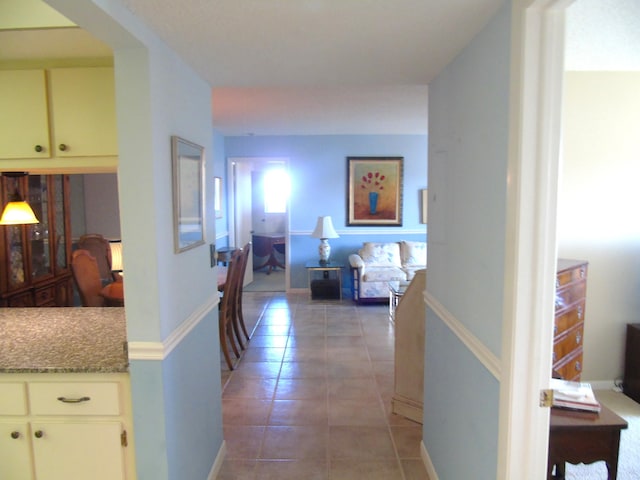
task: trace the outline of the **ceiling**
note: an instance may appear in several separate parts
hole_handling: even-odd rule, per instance
[[[180,0],[121,0],[124,6],[149,25],[153,31],[213,86],[213,127],[225,135],[398,134],[427,134],[427,85],[484,26],[502,2],[497,0]],[[569,10],[567,67],[573,69],[595,69],[640,70],[640,3],[636,0],[577,0]],[[0,59],[51,56],[101,56],[111,54],[108,47],[81,30],[68,29],[0,31]]]

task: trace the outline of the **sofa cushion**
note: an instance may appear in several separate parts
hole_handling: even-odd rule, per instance
[[[396,242],[381,243],[369,242],[365,242],[359,253],[362,259],[366,265],[368,270],[370,266],[401,267],[400,250],[400,245]]]
[[[401,268],[392,266],[380,267],[376,266],[370,267],[368,266],[365,271],[363,277],[363,281],[368,282],[380,282],[399,281],[403,281],[407,279],[407,275]]]
[[[427,246],[426,242],[410,241],[400,241],[400,248],[402,265],[408,267],[416,267],[425,268],[427,263]]]

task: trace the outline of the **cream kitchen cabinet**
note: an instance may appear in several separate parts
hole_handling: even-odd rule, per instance
[[[117,155],[114,76],[112,67],[76,67],[41,70],[0,71],[0,159],[22,159],[84,157],[108,157]]]
[[[0,463],[0,478],[10,478],[14,480],[61,480],[65,479],[128,480],[135,478],[132,444],[130,436],[131,424],[129,382],[127,374],[44,374],[7,374],[0,377],[0,456],[4,457]]]
[[[48,112],[45,70],[0,71],[0,158],[13,158],[50,157]]]

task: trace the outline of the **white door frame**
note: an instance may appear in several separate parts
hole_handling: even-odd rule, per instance
[[[229,187],[229,239],[230,245],[235,245],[236,228],[235,227],[236,223],[235,200],[236,199],[234,163],[248,163],[252,165],[263,165],[267,163],[280,162],[284,164],[287,172],[289,171],[289,157],[227,157],[227,175]],[[290,199],[287,199],[287,210],[285,220],[285,292],[290,290],[290,227]]]
[[[555,279],[557,251],[556,226],[561,127],[561,111],[564,65],[564,12],[572,0],[513,0],[512,22],[511,89],[510,95],[511,119],[507,196],[507,245],[504,284],[505,289],[498,450],[498,479],[519,478],[525,473],[526,478],[546,478],[549,409],[539,407],[540,390],[548,388],[551,373]]]

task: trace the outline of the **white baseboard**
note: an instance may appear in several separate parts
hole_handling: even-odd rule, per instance
[[[219,473],[221,469],[226,453],[226,442],[224,439],[215,460],[208,476],[206,480],[215,480]]]
[[[433,464],[427,451],[423,441],[421,441],[420,446],[420,450],[421,458],[426,469],[428,476],[429,480],[440,480],[436,472]]]

